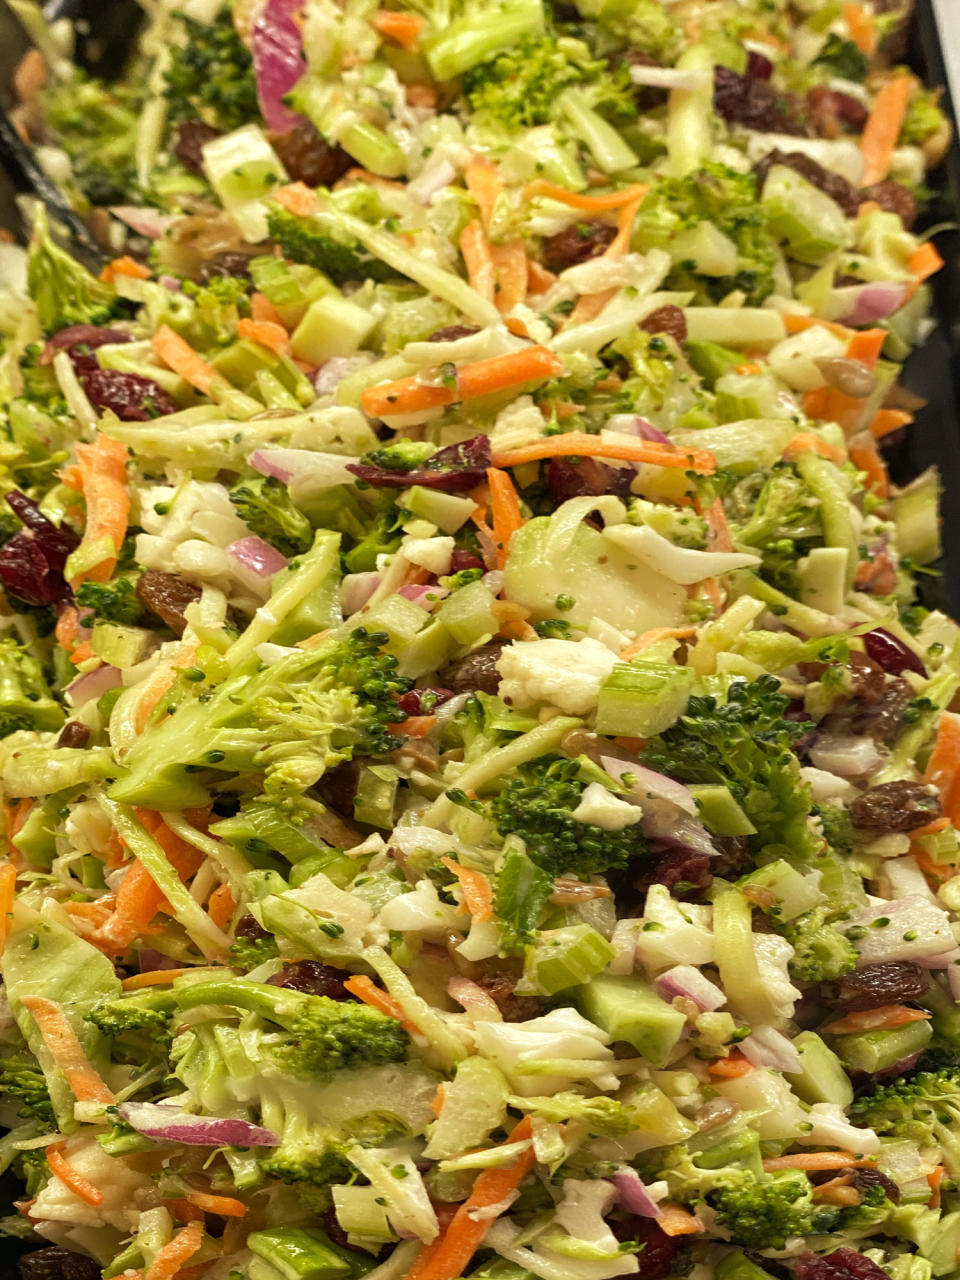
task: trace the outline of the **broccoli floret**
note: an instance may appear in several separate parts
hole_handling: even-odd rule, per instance
[[[626,4],[621,0],[577,0],[577,7],[584,18],[595,21],[603,32],[617,41],[655,57],[660,64],[673,62],[679,47],[680,33],[678,27],[664,7],[655,0],[632,0]]]
[[[37,1196],[50,1177],[50,1171],[44,1148],[22,1150],[13,1163],[12,1168],[18,1180],[24,1184],[24,1193],[26,1198],[31,1199]]]
[[[33,657],[13,638],[0,639],[0,738],[20,729],[54,731],[62,726],[66,717],[63,709],[53,698],[46,682],[41,664]]]
[[[813,858],[820,852],[821,842],[810,827],[811,798],[809,788],[803,781],[791,746],[804,730],[802,725],[782,719],[789,701],[775,677],[766,674],[751,682],[737,681],[732,684],[725,704],[713,696],[693,696],[676,725],[652,740],[643,755],[643,762],[655,770],[689,783],[721,783],[729,787],[758,830],[750,839],[757,850],[768,844],[788,845],[795,856]]]
[[[308,217],[298,217],[282,209],[272,209],[268,216],[269,233],[287,259],[311,266],[323,272],[337,283],[370,279],[382,281],[394,278],[396,274],[388,265],[375,258],[349,236],[337,236],[326,225],[322,226]]]
[[[288,1183],[304,1183],[327,1189],[331,1184],[349,1182],[354,1173],[344,1154],[347,1144],[339,1141],[336,1132],[321,1125],[310,1123],[301,1109],[291,1111],[281,1134],[281,1144],[260,1162],[260,1167],[267,1175]]]
[[[54,1113],[44,1075],[37,1064],[18,1059],[0,1059],[0,1093],[10,1095],[18,1100],[20,1107],[16,1114],[23,1119],[35,1119],[45,1126],[55,1125]]]
[[[253,288],[253,281],[243,277],[217,276],[203,285],[184,280],[181,291],[183,295],[192,299],[194,305],[192,310],[182,322],[174,326],[190,342],[204,349],[226,346],[236,340],[238,320],[251,315],[250,294]]]
[[[77,602],[80,607],[92,609],[100,619],[126,625],[134,625],[143,618],[145,611],[136,594],[135,586],[131,578],[121,577],[106,583],[87,581],[81,584],[77,594]]]
[[[594,59],[587,45],[580,40],[542,35],[526,37],[494,58],[471,69],[464,78],[464,93],[474,112],[485,112],[510,128],[519,129],[543,125],[557,120],[563,113],[561,93],[575,85],[590,90],[591,107],[630,117],[636,113],[627,67],[623,64],[613,67],[604,60]]]
[[[814,65],[824,66],[836,75],[844,79],[860,82],[866,79],[870,66],[869,57],[851,40],[845,39],[832,32],[828,37],[821,51],[814,61]]]
[[[709,1193],[707,1202],[715,1211],[717,1225],[730,1232],[735,1242],[754,1249],[783,1249],[787,1238],[820,1233],[831,1230],[837,1219],[836,1210],[817,1204],[812,1198],[812,1187],[806,1175],[800,1170],[789,1170],[776,1175],[769,1181],[747,1180],[743,1184],[721,1187]]]
[[[86,1020],[92,1023],[105,1035],[118,1036],[130,1032],[146,1030],[153,1035],[166,1033],[177,1004],[171,990],[159,990],[150,990],[101,1002],[86,1015]]]
[[[728,496],[726,505],[736,541],[760,548],[786,539],[794,542],[810,539],[822,540],[822,529],[818,503],[791,464],[778,464],[767,473],[759,472],[738,483]]]
[[[287,1033],[274,1044],[264,1045],[264,1052],[281,1070],[300,1077],[313,1078],[340,1068],[402,1061],[409,1043],[407,1035],[398,1021],[366,1005],[341,1002],[284,988],[237,979],[194,983],[179,988],[174,992],[179,1006],[186,1009],[209,1005],[221,1005],[250,1011],[277,1025]]]
[[[582,1122],[586,1124],[591,1134],[607,1137],[622,1136],[637,1130],[639,1118],[637,1109],[617,1099],[606,1096],[587,1098],[577,1093],[562,1091],[552,1096],[516,1097],[507,1098],[510,1105],[524,1111],[531,1112],[550,1123]]]
[[[939,104],[940,91],[936,89],[923,91],[918,89],[914,91],[909,101],[906,114],[899,138],[899,145],[915,145],[920,146],[944,126],[946,118]]]
[[[782,925],[783,936],[794,946],[794,954],[789,963],[789,971],[792,978],[802,985],[834,980],[854,968],[858,958],[858,953],[853,943],[829,921],[830,908],[820,906]]]
[[[551,877],[570,871],[584,877],[622,866],[646,853],[646,847],[637,823],[620,831],[611,831],[573,819],[571,814],[578,804],[585,784],[579,777],[580,761],[545,755],[521,768],[487,806],[488,814],[502,836],[516,835],[523,839],[530,859]],[[466,799],[454,791],[451,796],[461,803]]]
[[[274,477],[258,477],[238,483],[230,491],[230,498],[238,513],[253,533],[264,539],[284,555],[290,557],[307,551],[313,540],[313,530],[305,515],[294,506],[287,487]]]
[[[705,549],[707,545],[707,525],[705,519],[690,508],[672,506],[665,503],[658,503],[639,498],[631,500],[628,515],[630,523],[648,526],[677,545],[693,549]]]
[[[435,447],[428,442],[401,438],[381,447],[370,451],[360,459],[362,464],[381,468],[388,471],[406,474],[419,469],[436,451]]]
[[[183,120],[201,117],[218,128],[228,131],[260,118],[256,82],[251,54],[234,26],[231,7],[226,6],[211,23],[202,23],[183,15],[179,16],[185,28],[186,42],[173,49],[171,63],[165,73],[166,93],[171,120]]]
[[[939,1148],[941,1160],[952,1178],[960,1174],[960,1066],[945,1066],[940,1069],[915,1071],[877,1088],[855,1100],[849,1111],[851,1121],[859,1125],[872,1128],[879,1134],[914,1141],[925,1147]]]
[[[268,960],[276,958],[280,953],[277,944],[272,934],[257,938],[236,938],[230,949],[230,963],[233,968],[246,972],[254,969]]]
[[[359,628],[345,638],[292,653],[260,671],[241,670],[205,697],[190,686],[167,718],[138,740],[127,758],[128,772],[110,792],[114,799],[141,804],[166,804],[200,792],[190,775],[211,767],[232,773],[264,775],[265,794],[276,800],[294,801],[317,782],[327,769],[358,754],[386,754],[400,744],[388,726],[405,718],[395,700],[412,686],[412,680],[396,675],[396,658],[381,651],[388,636]]]
[[[45,124],[52,141],[64,149],[70,157],[73,180],[93,205],[124,202],[136,182],[134,155],[142,97],[135,85],[107,85],[76,72],[73,79],[55,82],[41,94]]]
[[[46,208],[41,204],[37,211],[27,259],[28,290],[36,305],[40,323],[45,333],[52,334],[63,328],[78,324],[103,325],[115,314],[119,303],[113,285],[101,282],[52,240]]]

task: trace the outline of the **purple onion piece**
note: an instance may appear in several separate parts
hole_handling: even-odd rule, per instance
[[[159,951],[145,947],[138,953],[139,969],[141,973],[162,971],[174,969],[181,967],[179,961]]]
[[[877,628],[862,637],[867,654],[882,666],[891,675],[899,675],[909,670],[926,679],[928,673],[923,662],[913,649],[885,628]]]
[[[611,1176],[611,1180],[618,1191],[620,1205],[627,1211],[641,1216],[655,1219],[660,1217],[660,1209],[649,1193],[638,1172],[626,1165]]]
[[[415,485],[451,493],[468,491],[483,481],[491,461],[489,438],[484,433],[441,449],[424,462],[423,466],[411,471],[394,471],[375,465],[363,463],[348,464],[347,469],[361,480],[373,487],[386,488],[405,488]]]
[[[245,1147],[276,1147],[281,1141],[277,1134],[243,1119],[198,1116],[185,1112],[176,1106],[141,1102],[127,1102],[118,1107],[119,1114],[136,1131],[156,1141],[167,1141],[189,1146],[208,1147],[230,1146]]]
[[[252,49],[259,101],[263,115],[270,129],[280,132],[288,131],[304,121],[304,117],[289,110],[284,103],[284,98],[307,71],[303,55],[303,36],[298,20],[304,0],[267,0],[253,24]]]

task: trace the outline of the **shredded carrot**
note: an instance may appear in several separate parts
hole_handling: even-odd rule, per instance
[[[737,374],[759,374],[763,372],[763,365],[758,362],[749,361],[735,366],[733,371]]]
[[[762,1163],[764,1171],[773,1172],[783,1169],[794,1168],[814,1172],[854,1167],[862,1167],[875,1164],[875,1158],[857,1157],[853,1152],[841,1150],[825,1152],[805,1152],[764,1159]]]
[[[662,639],[673,638],[680,640],[685,640],[696,634],[696,627],[675,628],[659,627],[643,633],[621,650],[619,657],[622,661],[627,661],[650,645]]]
[[[857,468],[865,473],[867,478],[867,488],[882,499],[889,495],[889,480],[886,465],[880,455],[874,440],[869,434],[862,433],[858,437],[851,441],[848,447],[850,459]]]
[[[20,1001],[33,1018],[47,1049],[77,1100],[113,1105],[117,1098],[91,1064],[72,1025],[60,1006],[53,1001],[37,995],[26,995]]]
[[[390,994],[379,987],[368,976],[358,975],[344,981],[343,985],[349,992],[362,1002],[407,1025],[403,1012],[399,1004]]]
[[[709,530],[709,549],[715,551],[731,552],[735,549],[727,522],[722,501],[718,496],[707,510],[705,514]]]
[[[112,283],[118,275],[136,279],[150,279],[153,273],[147,266],[138,262],[128,255],[124,255],[115,259],[106,266],[100,274],[99,279],[106,283]]]
[[[262,292],[254,292],[251,296],[251,318],[257,322],[270,322],[284,327],[280,314],[276,308]]]
[[[138,704],[135,720],[135,727],[138,733],[142,733],[149,719],[174,681],[175,673],[163,666],[146,682]],[[191,667],[198,648],[195,643],[184,647],[172,665],[176,668]]]
[[[518,238],[503,244],[492,245],[490,249],[494,273],[494,301],[501,314],[507,315],[526,298],[528,275],[528,265],[522,239]]]
[[[527,264],[528,274],[527,291],[531,294],[545,293],[557,280],[557,276],[535,261],[530,259]]]
[[[484,229],[489,229],[497,202],[505,190],[495,165],[486,159],[475,158],[465,167],[464,178],[467,189],[477,204]]]
[[[872,16],[865,10],[861,4],[849,2],[845,4],[843,12],[850,38],[863,53],[870,55],[876,52],[878,35],[875,21]]]
[[[81,624],[79,610],[71,605],[66,605],[60,610],[54,634],[59,645],[66,650],[72,661],[76,664],[85,660],[86,656],[85,650],[89,647],[89,641],[80,641]]]
[[[493,918],[492,891],[490,880],[483,872],[466,867],[450,858],[444,857],[441,862],[457,877],[463,897],[462,912],[468,913],[479,922],[487,921]]]
[[[373,16],[371,20],[373,26],[383,35],[408,51],[416,51],[425,22],[421,16],[413,13],[387,10],[379,10]]]
[[[154,352],[167,366],[182,377],[192,386],[204,394],[209,394],[211,387],[224,381],[214,368],[202,357],[190,347],[188,343],[167,325],[162,325],[150,341]]]
[[[493,302],[495,291],[495,271],[491,248],[480,220],[476,218],[464,227],[460,239],[460,248],[467,270],[469,281],[474,290],[488,301]]]
[[[44,1150],[52,1174],[76,1196],[92,1207],[97,1207],[103,1204],[105,1197],[103,1192],[71,1166],[63,1154],[64,1143],[56,1142]]]
[[[940,716],[934,748],[925,771],[925,780],[935,785],[939,790],[944,813],[955,827],[960,821],[960,716],[945,710]]]
[[[272,193],[272,198],[287,211],[297,216],[307,216],[314,212],[317,206],[317,193],[303,182],[296,182],[287,185],[275,188]]]
[[[210,917],[217,926],[222,928],[232,917],[236,909],[236,904],[229,885],[221,883],[211,894],[207,904],[207,910]]]
[[[838,446],[830,444],[821,438],[811,433],[798,433],[788,443],[783,453],[783,457],[787,459],[793,459],[805,453],[814,453],[833,462],[842,463],[846,461],[846,455],[843,449]]]
[[[941,1163],[926,1176],[929,1185],[931,1189],[931,1196],[926,1205],[932,1209],[939,1209],[941,1201],[941,1186],[945,1173],[945,1168]]]
[[[863,1011],[854,1012],[828,1023],[823,1029],[827,1034],[840,1035],[880,1029],[891,1029],[917,1021],[927,1020],[932,1016],[928,1011],[917,1009],[894,1003]]]
[[[864,158],[864,171],[861,181],[861,187],[868,187],[880,182],[888,176],[893,155],[901,132],[913,86],[912,77],[905,75],[898,75],[886,82],[877,93],[860,141],[860,148]]]
[[[740,1078],[754,1069],[753,1065],[741,1052],[735,1051],[724,1058],[719,1058],[710,1063],[708,1070],[711,1075],[719,1078],[728,1079]]]
[[[11,919],[14,906],[15,888],[17,877],[17,868],[8,860],[4,860],[0,865],[0,956],[3,952],[11,929]]]
[[[240,337],[244,337],[280,355],[289,354],[290,346],[290,338],[283,325],[272,320],[258,320],[251,318],[242,318],[237,325],[237,332]]]
[[[944,830],[951,825],[950,819],[946,817],[941,817],[931,821],[922,827],[915,829],[910,832],[911,839],[916,839],[925,836],[932,835]]]
[[[6,822],[8,839],[12,840],[22,828],[34,804],[33,798],[25,797],[13,804],[6,805]]]
[[[928,241],[918,247],[911,255],[908,261],[908,268],[916,280],[924,280],[939,271],[944,266],[944,261],[933,243]]]
[[[368,388],[362,395],[362,406],[369,417],[378,418],[424,410],[478,397],[554,376],[563,369],[562,361],[546,347],[534,345],[522,349],[462,366],[457,370],[455,387],[422,383],[414,376]]]
[[[497,546],[498,565],[500,569],[504,568],[511,539],[523,522],[518,494],[508,473],[501,469],[491,466],[486,473],[489,487],[494,539]]]
[[[633,184],[617,191],[595,196],[573,192],[542,179],[536,179],[525,187],[524,196],[528,200],[536,196],[541,196],[586,212],[602,213],[620,208],[644,197],[649,189],[646,184]]]
[[[784,313],[782,317],[787,333],[792,334],[803,332],[812,327],[820,326],[847,342],[853,336],[854,330],[835,322],[831,322],[812,315],[803,315],[788,313]]]
[[[167,1202],[167,1206],[175,1219],[183,1223],[198,1222],[203,1223],[205,1219],[204,1212],[185,1198],[178,1198]]]
[[[192,966],[187,968],[178,968],[150,971],[132,975],[122,980],[121,986],[124,991],[137,990],[157,985],[167,985],[188,974],[195,974],[209,968],[216,968],[220,966]]]
[[[75,449],[86,505],[86,523],[80,549],[103,543],[104,547],[112,546],[99,561],[76,576],[71,584],[75,587],[84,580],[106,582],[112,574],[128,527],[130,503],[126,472],[127,446],[99,433],[93,444],[77,443]]]
[[[581,432],[569,432],[535,441],[529,445],[495,454],[492,459],[494,467],[503,468],[548,458],[566,456],[614,458],[694,471],[700,474],[712,474],[716,468],[716,461],[712,454],[702,450],[681,450],[672,445],[637,440],[625,435],[616,439],[591,435]]]
[[[875,439],[880,439],[912,423],[914,419],[912,414],[901,410],[889,409],[879,409],[869,424],[869,428]]]
[[[611,259],[623,256],[629,249],[634,220],[644,197],[642,193],[622,207],[618,215],[616,235],[602,256]],[[618,288],[612,287],[594,293],[581,296],[569,317],[565,327],[572,327],[590,322],[598,317],[617,294]],[[646,188],[637,183],[636,190],[646,193]]]
[[[143,1280],[173,1280],[181,1271],[182,1265],[199,1250],[203,1242],[204,1230],[199,1222],[192,1222],[179,1231],[170,1242],[163,1246],[158,1252],[149,1268],[144,1272]]]
[[[459,1208],[442,1234],[430,1245],[421,1250],[407,1276],[407,1280],[451,1280],[462,1275],[473,1256],[482,1243],[498,1215],[481,1217],[478,1211],[495,1209],[501,1206],[500,1212],[505,1211],[511,1197],[536,1162],[531,1143],[509,1167],[483,1170],[477,1177],[470,1195]],[[530,1118],[525,1118],[512,1131],[505,1142],[511,1144],[530,1139],[532,1131]]]
[[[397,736],[404,736],[412,738],[426,737],[436,725],[439,719],[436,715],[409,716],[405,721],[388,724],[388,729]]]
[[[439,1116],[442,1110],[445,1100],[446,1089],[444,1082],[439,1082],[437,1089],[431,1104],[431,1110],[435,1117]]]
[[[700,1234],[704,1229],[701,1221],[680,1205],[672,1202],[665,1201],[660,1203],[656,1223],[664,1233],[671,1237],[678,1236]]]
[[[850,338],[847,351],[847,358],[858,360],[866,364],[871,369],[876,367],[883,347],[888,336],[887,330],[880,328],[857,330]]]
[[[207,1193],[199,1191],[190,1191],[185,1198],[188,1202],[206,1213],[216,1214],[223,1217],[244,1217],[247,1213],[247,1206],[237,1199],[233,1197]]]

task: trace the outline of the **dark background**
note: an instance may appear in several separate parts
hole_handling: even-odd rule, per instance
[[[960,616],[960,336],[960,235],[956,229],[937,234],[936,242],[946,267],[933,279],[936,329],[924,345],[910,356],[901,383],[928,402],[904,436],[887,454],[893,480],[902,485],[933,464],[939,468],[943,483],[943,560],[937,565],[938,575],[920,577],[922,602]],[[908,61],[929,85],[945,85],[946,79],[937,28],[929,0],[918,0]],[[954,119],[954,141],[942,171],[933,176],[931,185],[945,187],[945,194],[928,225],[960,217],[960,146],[957,142],[957,117],[945,89],[943,103]],[[128,6],[105,0],[58,0],[58,12],[81,18],[88,16],[108,41],[127,24]],[[28,43],[20,25],[4,3],[0,0],[0,85],[5,87]],[[16,191],[10,177],[0,168],[0,225],[20,235],[21,225],[13,200]],[[0,1280],[17,1280],[16,1258],[24,1251],[19,1241],[0,1237]],[[0,1216],[21,1191],[15,1178],[0,1177]],[[10,106],[8,95],[0,94],[5,106]],[[121,28],[111,18],[120,13]]]

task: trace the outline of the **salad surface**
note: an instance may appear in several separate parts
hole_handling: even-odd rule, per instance
[[[916,594],[940,554],[937,473],[894,487],[883,459],[919,405],[897,382],[901,363],[930,331],[930,279],[942,262],[926,231],[950,128],[937,100],[903,65],[909,11],[895,0],[418,0],[379,9],[375,0],[152,0],[130,67],[110,85],[75,68],[69,27],[16,0],[33,45],[15,74],[17,126],[104,247],[104,265],[78,262],[38,206],[28,250],[0,243],[0,741],[4,851],[0,867],[0,1163],[23,1187],[3,1231],[39,1246],[21,1260],[23,1280],[405,1280],[668,1280],[931,1280],[960,1273],[960,628]]]

